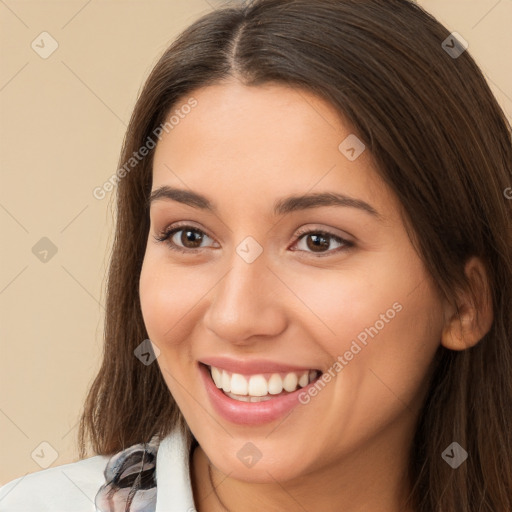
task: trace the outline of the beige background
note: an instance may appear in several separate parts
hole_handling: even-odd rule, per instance
[[[52,1],[0,0],[1,48],[0,93],[0,154],[2,185],[0,192],[0,220],[3,240],[0,269],[0,338],[2,344],[0,374],[0,485],[50,463],[54,466],[77,460],[76,427],[85,392],[99,366],[104,310],[104,283],[112,225],[110,201],[112,194],[99,201],[91,193],[115,172],[124,131],[140,86],[159,56],[179,32],[199,16],[221,5],[221,0],[149,1],[108,0]],[[479,64],[507,115],[512,120],[512,0],[419,0],[422,5],[453,31],[459,32],[469,43],[469,50]],[[30,46],[44,30],[58,42],[58,49],[44,60]],[[45,237],[58,249],[54,255],[49,251],[44,262],[31,251]]]

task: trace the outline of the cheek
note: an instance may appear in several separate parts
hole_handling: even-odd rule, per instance
[[[304,323],[311,331],[315,330],[314,338],[321,341],[325,349],[334,359],[351,348],[352,341],[358,339],[363,343],[369,336],[366,330],[376,323],[379,330],[388,325],[381,319],[381,315],[391,322],[401,314],[396,311],[401,308],[397,301],[404,296],[400,289],[403,284],[397,283],[389,273],[389,267],[384,271],[369,270],[373,266],[367,266],[363,269],[345,269],[339,272],[312,273],[308,276],[294,279],[294,292],[305,306],[305,313],[302,317]],[[372,265],[381,269],[384,265]]]
[[[365,341],[378,338],[388,340],[382,348],[389,348],[392,352],[395,345],[404,349],[403,341],[416,338],[422,342],[435,337],[435,327],[442,316],[439,298],[420,260],[413,251],[403,247],[403,250],[391,250],[377,255],[368,253],[354,259],[338,272],[316,272],[294,280],[294,292],[308,308],[309,326],[318,325],[325,336],[325,342],[329,344],[329,353],[336,356],[350,349],[353,340],[359,340],[364,345]],[[405,348],[411,347],[409,342]]]
[[[365,274],[346,274],[336,281],[327,277],[315,281],[315,286],[299,288],[298,293],[307,293],[305,302],[320,318],[323,325],[314,338],[331,357],[333,379],[329,382],[331,403],[327,414],[324,399],[313,399],[308,407],[324,418],[324,424],[329,431],[336,425],[344,431],[345,440],[339,440],[342,445],[349,439],[361,439],[383,428],[404,413],[408,415],[410,411],[421,405],[421,395],[425,390],[424,381],[440,340],[442,312],[438,299],[426,276],[417,269],[402,268],[401,276],[389,272],[390,266],[383,266],[387,271],[369,271]],[[307,323],[313,334],[313,325],[320,325],[319,320],[311,314],[312,321]],[[344,417],[341,428],[340,413]]]
[[[139,284],[139,290],[142,314],[150,339],[163,344],[167,347],[173,343],[172,339],[178,339],[177,331],[182,330],[187,322],[181,322],[188,314],[192,313],[208,290],[208,283],[192,269],[180,269],[172,265],[161,256],[147,253],[142,266]]]
[[[160,349],[160,353],[156,361],[169,390],[182,407],[187,408],[186,400],[182,396],[184,384],[189,376],[186,371],[191,361],[190,348],[184,341],[189,338],[190,323],[183,320],[204,293],[199,294],[193,284],[194,279],[189,272],[180,272],[175,268],[171,268],[165,259],[149,251],[146,255],[142,266],[139,284],[139,292],[142,315],[148,336],[151,340]]]
[[[139,285],[139,289],[141,308],[144,321],[149,337],[154,341],[158,343],[161,339],[162,335],[173,325],[174,313],[178,304],[174,287],[170,287],[171,283],[169,277],[161,271],[161,266],[152,261],[152,258],[146,256],[142,267]]]
[[[361,269],[347,269],[337,274],[332,273],[318,274],[312,279],[303,278],[295,281],[294,291],[308,309],[303,321],[310,333],[311,339],[315,339],[330,356],[333,363],[343,357],[342,369],[338,366],[332,370],[335,374],[344,376],[335,385],[350,388],[351,392],[369,399],[374,391],[372,387],[379,387],[392,398],[402,392],[411,397],[417,392],[439,345],[443,319],[440,301],[431,282],[418,259],[410,256],[409,261],[403,260],[398,261],[391,255],[372,265],[361,265]]]
[[[372,367],[381,379],[389,385],[398,395],[402,392],[413,400],[412,393],[421,383],[426,375],[430,364],[440,344],[440,340],[443,324],[442,308],[435,291],[426,280],[411,293],[402,294],[399,300],[402,308],[376,338],[375,348],[372,353]]]

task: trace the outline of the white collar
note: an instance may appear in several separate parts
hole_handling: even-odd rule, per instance
[[[157,453],[156,470],[157,495],[156,506],[156,512],[195,512],[189,465],[189,454],[185,434],[177,427],[173,432],[161,440]]]

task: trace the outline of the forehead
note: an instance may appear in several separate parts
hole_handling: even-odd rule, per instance
[[[260,171],[264,171],[262,156],[266,161],[285,160],[295,160],[300,157],[311,156],[317,161],[320,149],[326,158],[337,153],[338,139],[347,131],[341,124],[337,114],[329,104],[308,92],[281,85],[267,84],[260,86],[244,86],[235,81],[198,89],[179,101],[173,108],[168,117],[173,117],[174,124],[168,133],[164,133],[156,151],[156,161],[162,152],[173,153],[173,161],[205,159],[213,157],[227,159],[244,158],[249,163],[251,156],[257,154],[260,159],[258,167]],[[190,99],[195,98],[196,106],[180,118],[176,116]]]
[[[176,186],[220,194],[247,205],[256,200],[260,202],[266,197],[305,193],[311,191],[331,189],[361,196],[365,200],[379,201],[377,195],[384,196],[383,182],[374,169],[371,155],[365,150],[354,160],[349,160],[342,151],[346,149],[343,140],[357,141],[350,127],[329,103],[308,91],[277,84],[266,84],[262,86],[244,86],[237,82],[228,82],[198,89],[181,99],[169,114],[172,128],[163,133],[157,145],[153,161],[153,190],[164,185]],[[188,104],[196,105],[192,108],[182,108]]]

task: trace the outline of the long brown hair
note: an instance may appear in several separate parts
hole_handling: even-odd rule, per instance
[[[418,5],[406,0],[257,0],[246,5],[226,7],[204,15],[183,32],[160,58],[142,89],[129,124],[120,159],[120,168],[151,138],[170,113],[196,89],[233,77],[250,86],[272,82],[304,88],[328,100],[350,124],[373,156],[382,178],[398,197],[412,242],[443,294],[454,302],[456,291],[468,288],[463,265],[471,255],[478,255],[485,264],[492,290],[494,320],[490,331],[473,348],[455,352],[439,346],[428,391],[421,412],[410,457],[411,503],[417,512],[454,511],[504,512],[512,510],[512,273],[511,201],[505,197],[512,184],[512,145],[510,124],[493,96],[483,76],[467,50],[456,56],[443,45],[451,33]],[[79,430],[80,457],[85,457],[88,441],[96,454],[110,455],[135,443],[146,442],[155,434],[164,436],[179,427],[192,436],[156,364],[144,365],[134,356],[134,349],[147,337],[137,292],[149,227],[148,197],[152,182],[152,151],[118,180],[116,229],[108,277],[103,362],[87,396]],[[466,462],[455,471],[442,460],[441,453],[455,440],[470,454]],[[448,47],[464,50],[451,39]]]

